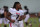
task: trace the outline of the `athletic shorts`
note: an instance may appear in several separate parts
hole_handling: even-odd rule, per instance
[[[0,18],[0,24],[5,23],[3,24],[8,24],[9,22],[9,20],[5,18]]]

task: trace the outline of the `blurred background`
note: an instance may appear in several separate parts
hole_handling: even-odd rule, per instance
[[[31,13],[36,13],[40,12],[40,0],[0,0],[0,8],[1,8],[5,5],[9,7],[12,7],[15,1],[16,2],[17,1],[21,3],[23,9],[25,8],[23,8],[25,5],[28,6],[30,14]]]
[[[38,16],[40,16],[40,0],[0,0],[0,8],[3,8],[3,6],[8,6],[9,8],[13,6],[14,2],[17,2],[17,1],[21,3],[21,5],[24,10],[24,6],[27,6],[29,10],[29,13],[30,13],[30,18],[28,20],[29,23],[31,21],[32,27],[40,27],[39,17]],[[24,23],[24,27],[26,27],[26,24]],[[30,26],[28,25],[30,27]],[[3,24],[2,24],[3,25]],[[8,25],[7,25],[8,26]],[[3,27],[3,26],[2,27]]]

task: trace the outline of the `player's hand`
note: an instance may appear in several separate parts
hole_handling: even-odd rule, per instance
[[[14,23],[15,21],[16,20],[12,20],[10,21]]]
[[[21,15],[23,16],[20,16],[19,20],[21,20],[25,19],[26,15]]]
[[[22,15],[21,18],[22,20],[25,19],[26,15]]]
[[[23,19],[27,18],[26,17],[26,15],[22,16]]]

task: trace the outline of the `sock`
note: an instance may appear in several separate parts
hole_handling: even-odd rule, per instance
[[[30,24],[30,27],[32,27],[32,24]]]
[[[25,22],[26,25],[28,25],[28,22]]]
[[[7,25],[4,25],[4,27],[7,27]]]

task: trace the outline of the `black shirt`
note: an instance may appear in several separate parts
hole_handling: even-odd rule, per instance
[[[4,18],[4,11],[1,15],[0,13],[0,18]],[[8,12],[8,9],[3,10],[6,12]]]
[[[4,18],[4,13],[2,14],[0,14],[0,18]]]

